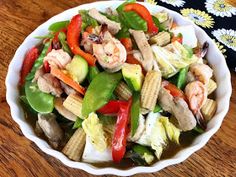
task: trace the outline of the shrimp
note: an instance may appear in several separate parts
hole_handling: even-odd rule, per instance
[[[47,54],[48,55],[44,57],[44,61],[48,61],[48,62],[50,66],[54,66],[61,69],[64,69],[66,65],[70,62],[71,62],[71,58],[69,54],[66,52],[65,52],[61,49],[57,50],[53,49],[52,51]]]
[[[187,85],[185,89],[185,93],[189,103],[189,106],[193,113],[196,115],[197,113],[204,104],[207,98],[207,89],[205,85],[201,82],[199,81],[195,81],[188,84]]]
[[[119,40],[115,39],[108,31],[105,31],[102,36],[102,43],[100,44],[93,44],[93,53],[98,60],[99,64],[106,70],[109,72],[115,72],[121,69],[122,65],[125,63],[126,59],[126,50]]]
[[[191,73],[192,71],[193,76],[194,74],[195,79],[203,83],[204,84],[208,84],[209,81],[213,74],[213,71],[208,65],[199,63],[195,63],[189,66],[191,67],[189,69]]]
[[[200,128],[206,129],[206,122],[202,115],[200,110],[201,108],[205,103],[207,99],[207,89],[205,85],[202,82],[198,81],[194,81],[190,83],[185,87],[185,93],[189,103],[189,106],[191,110],[195,116],[196,119],[198,124],[202,127]]]

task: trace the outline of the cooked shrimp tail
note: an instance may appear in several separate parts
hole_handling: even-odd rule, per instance
[[[195,115],[196,120],[198,125],[204,130],[206,130],[207,126],[207,125],[206,121],[202,115],[201,111],[199,110]]]

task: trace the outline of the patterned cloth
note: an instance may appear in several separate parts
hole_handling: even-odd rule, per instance
[[[236,70],[236,8],[226,3],[225,0],[155,0],[145,0],[152,4],[157,4],[180,13],[191,20],[196,24],[205,30],[208,34],[216,43],[218,47],[225,57],[228,65],[230,69]]]

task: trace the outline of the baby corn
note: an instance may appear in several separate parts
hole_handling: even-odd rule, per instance
[[[82,113],[81,114],[82,108],[82,101],[83,101],[81,97],[75,94],[70,94],[63,103],[63,106],[68,110],[80,118],[84,119],[83,118]]]
[[[210,78],[208,85],[207,84],[208,95],[209,95],[215,91],[217,87],[217,85],[215,81],[211,79]]]
[[[141,103],[142,113],[144,109],[145,110],[152,111],[154,108],[156,104],[161,84],[161,73],[158,71],[149,71],[146,75],[141,92]]]
[[[150,43],[153,44],[157,44],[159,46],[164,46],[168,44],[169,42],[170,44],[170,40],[171,38],[170,33],[166,32],[161,32],[156,35],[150,38]]]
[[[120,100],[128,100],[132,95],[132,93],[128,86],[123,82],[120,82],[115,90],[115,93]]]
[[[217,107],[216,101],[211,99],[207,99],[206,102],[201,109],[201,111],[203,115],[204,118],[208,121],[212,118],[216,111]]]
[[[84,148],[86,140],[86,135],[83,129],[82,128],[78,128],[73,135],[67,143],[65,147],[63,148],[62,152],[70,159],[75,161],[79,161],[82,155]]]

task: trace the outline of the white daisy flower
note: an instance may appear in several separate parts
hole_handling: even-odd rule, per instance
[[[159,0],[165,3],[169,4],[175,7],[182,7],[185,3],[185,1],[181,0]]]
[[[225,45],[229,48],[230,48],[235,51],[236,51],[236,31],[231,29],[227,30],[225,29],[220,29],[212,31],[212,33],[217,40]]]
[[[232,15],[236,15],[236,8],[225,2],[225,0],[206,0],[205,5],[206,8],[208,12],[213,14],[217,16],[224,17],[232,17]]]

